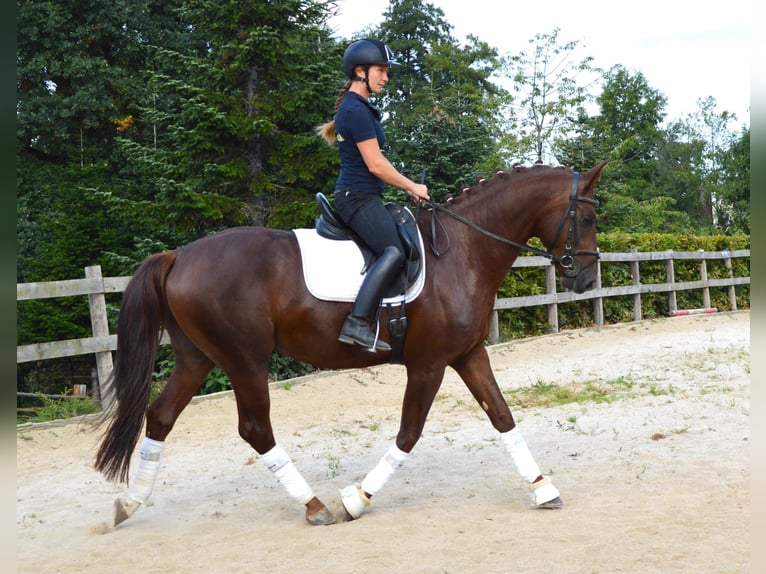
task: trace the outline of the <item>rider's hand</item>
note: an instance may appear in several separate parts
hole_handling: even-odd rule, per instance
[[[417,202],[430,199],[427,186],[423,184],[413,184],[413,186],[406,191],[413,197],[413,199]]]

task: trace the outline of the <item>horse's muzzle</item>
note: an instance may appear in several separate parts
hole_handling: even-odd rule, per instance
[[[561,279],[562,286],[566,289],[579,294],[594,289],[597,283],[596,279],[596,275],[589,270],[585,270],[576,276],[564,275]]]

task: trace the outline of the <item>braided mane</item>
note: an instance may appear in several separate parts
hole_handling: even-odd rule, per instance
[[[572,168],[565,165],[553,166],[537,163],[532,166],[524,166],[520,164],[514,164],[509,172],[499,168],[488,178],[479,176],[475,185],[463,187],[460,194],[456,196],[449,194],[445,196],[444,203],[451,204],[459,204],[464,202],[468,198],[475,196],[477,191],[492,190],[498,185],[498,183],[506,178],[516,178],[528,173],[543,170],[565,170],[572,172]]]

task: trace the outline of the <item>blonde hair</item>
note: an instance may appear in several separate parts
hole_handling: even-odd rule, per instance
[[[335,119],[333,119],[326,123],[316,126],[315,130],[316,134],[323,138],[329,145],[335,144]],[[340,93],[335,103],[334,110],[334,115],[337,114],[339,108],[346,94],[349,90],[352,84],[352,80],[349,80],[340,91]]]

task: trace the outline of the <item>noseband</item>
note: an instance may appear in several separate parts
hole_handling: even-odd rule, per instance
[[[431,250],[438,257],[444,255],[449,249],[449,243],[445,251],[439,251],[436,247],[436,223],[444,230],[443,226],[438,219],[437,211],[443,212],[473,229],[500,242],[504,243],[549,259],[553,263],[558,263],[566,277],[573,278],[594,263],[600,256],[598,251],[575,249],[572,244],[577,232],[577,219],[576,212],[577,202],[585,202],[595,206],[599,206],[599,201],[578,195],[579,172],[573,172],[573,177],[569,205],[555,234],[552,243],[556,241],[567,224],[567,235],[564,254],[559,257],[554,255],[551,248],[544,251],[527,244],[523,244],[502,237],[480,227],[445,207],[441,205],[430,201],[423,200],[419,203],[433,213],[431,224]],[[576,259],[580,255],[595,256],[594,260],[584,266]]]

